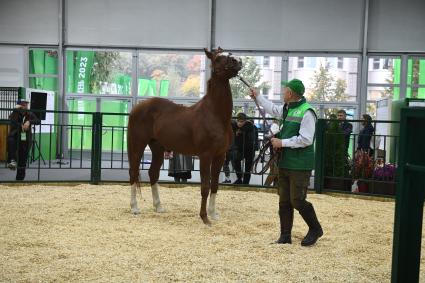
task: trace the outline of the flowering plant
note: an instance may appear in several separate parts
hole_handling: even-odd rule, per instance
[[[369,155],[369,152],[361,150],[359,150],[355,153],[355,157],[353,165],[352,174],[353,179],[367,179],[372,177],[374,172],[374,162],[373,158]]]
[[[386,165],[381,165],[376,167],[373,174],[373,178],[380,181],[394,181],[395,177],[396,167],[392,164],[384,164]]]

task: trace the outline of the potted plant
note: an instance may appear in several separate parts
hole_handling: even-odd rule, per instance
[[[357,185],[357,191],[354,187],[354,191],[365,193],[369,193],[369,184],[368,180],[372,178],[374,170],[374,160],[370,155],[368,151],[358,150],[355,154],[352,171],[352,177],[356,180],[355,182]]]
[[[375,169],[374,168],[373,179],[375,180],[374,185],[373,192],[377,194],[390,195],[394,195],[395,193],[395,176],[396,168],[393,164],[389,164],[377,163],[377,165]]]
[[[324,173],[324,188],[329,189],[349,191],[351,187],[351,179],[349,179],[349,171],[348,158],[345,147],[344,135],[338,120],[331,120],[328,122],[324,140],[325,155],[324,166],[325,164]]]

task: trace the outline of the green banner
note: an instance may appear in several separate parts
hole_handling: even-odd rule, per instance
[[[67,93],[75,93],[74,84],[74,68],[75,70],[74,63],[74,51],[66,51],[66,69],[67,67],[66,76],[66,81]]]
[[[138,95],[141,96],[156,96],[156,80],[152,79],[145,79],[143,78],[138,80],[139,81],[138,88]]]
[[[393,70],[393,77],[394,75],[393,82],[395,84],[400,84],[400,75],[401,63],[401,59],[394,59]],[[395,87],[393,93],[393,100],[399,100],[400,98],[400,89],[397,87]]]
[[[114,79],[114,81],[117,86],[117,92],[118,94],[129,95],[131,94],[131,77],[127,75],[121,74],[117,74]]]
[[[73,83],[74,85],[73,90],[77,93],[90,93],[90,76],[92,69],[94,58],[94,51],[76,51],[75,54],[74,77]]]
[[[161,80],[160,85],[160,96],[166,97],[168,96],[169,88],[170,83],[169,80]]]
[[[419,63],[419,84],[425,85],[425,59],[421,59]],[[423,87],[418,89],[418,98],[425,98],[425,87]]]

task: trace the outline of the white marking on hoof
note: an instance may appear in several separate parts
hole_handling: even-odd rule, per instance
[[[140,189],[140,186],[139,189],[136,183],[135,182],[132,186],[131,184],[131,199],[130,203],[131,209],[131,213],[136,215],[141,213],[138,207],[136,195],[137,194],[137,190]]]
[[[219,219],[219,215],[218,214],[216,211],[215,207],[216,197],[216,193],[212,193],[210,194],[209,205],[207,211],[209,217],[214,220],[218,220]]]
[[[158,187],[159,189],[158,183],[156,183],[151,186],[153,203],[154,208],[155,212],[159,213],[163,213],[166,212],[166,209],[162,207],[159,195],[159,192]]]
[[[160,203],[156,208],[155,206],[155,212],[160,213],[165,213],[166,211],[167,210],[163,207],[162,206]]]

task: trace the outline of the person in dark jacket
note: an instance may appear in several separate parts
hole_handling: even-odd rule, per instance
[[[358,143],[357,150],[362,150],[367,152],[371,155],[373,154],[373,150],[370,146],[371,139],[374,133],[374,127],[373,127],[371,122],[372,120],[371,116],[367,114],[362,115],[363,119],[362,124],[363,128],[360,130],[358,138]]]
[[[255,153],[256,137],[256,131],[255,126],[251,121],[247,120],[246,114],[242,113],[237,113],[237,127],[235,137],[235,146],[240,156],[241,157],[231,161],[236,172],[237,179],[233,184],[249,184],[251,175],[251,170],[254,158]],[[246,170],[242,171],[241,161],[245,159],[245,169]]]
[[[341,122],[340,121],[340,126],[342,130],[344,135],[345,145],[345,151],[348,156],[348,151],[350,140],[350,136],[352,132],[353,128],[353,125],[346,120],[346,111],[344,110],[339,110],[337,113],[337,117]]]
[[[35,125],[41,123],[34,113],[24,110],[28,110],[28,101],[24,100],[18,100],[15,110],[9,116],[10,123],[10,128],[7,141],[8,147],[8,167],[12,170],[17,170],[16,180],[24,180],[25,176],[25,172],[28,155],[32,145],[32,138],[31,125]]]

